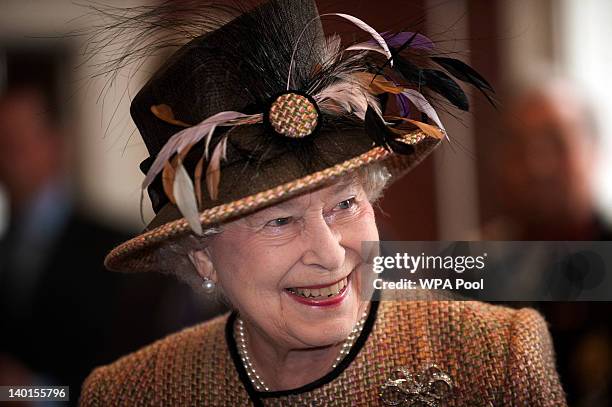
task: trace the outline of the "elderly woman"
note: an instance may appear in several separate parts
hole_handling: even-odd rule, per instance
[[[253,405],[557,406],[566,404],[555,370],[550,338],[544,321],[534,310],[515,310],[474,302],[428,301],[371,301],[366,243],[379,238],[372,206],[387,185],[412,168],[444,138],[444,129],[426,94],[467,111],[467,99],[452,76],[488,92],[491,85],[461,61],[434,55],[431,40],[417,33],[380,34],[363,21],[347,14],[333,14],[367,33],[372,39],[341,49],[339,37],[323,35],[320,18],[312,1],[278,0],[240,14],[225,5],[179,6],[139,10],[135,16],[122,14],[115,27],[123,28],[141,24],[148,37],[160,38],[159,27],[189,39],[151,79],[133,100],[131,112],[151,155],[140,167],[147,173],[142,187],[148,190],[156,215],[146,232],[111,251],[105,263],[112,270],[167,272],[190,282],[204,295],[223,297],[233,312],[177,333],[95,371],[85,380],[81,405]],[[399,112],[392,117],[383,113],[395,106]],[[157,38],[151,47],[165,43]]]

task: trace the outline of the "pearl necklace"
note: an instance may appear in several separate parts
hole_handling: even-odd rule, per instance
[[[235,339],[237,336],[237,344],[238,352],[241,358],[244,367],[251,382],[257,391],[262,391],[270,392],[269,387],[267,387],[263,380],[256,371],[253,363],[248,353],[245,328],[244,323],[241,318],[237,318],[237,324],[234,333]],[[342,361],[349,352],[355,341],[359,336],[362,330],[368,315],[368,309],[366,309],[361,318],[354,327],[351,332],[345,340],[337,357],[332,365],[332,369],[336,368],[338,364]]]

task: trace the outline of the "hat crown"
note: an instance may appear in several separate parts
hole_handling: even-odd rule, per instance
[[[171,135],[177,132],[177,127],[164,123],[151,114],[150,108],[154,105],[165,104],[171,106],[175,116],[183,122],[194,124],[219,112],[228,110],[243,111],[256,104],[266,103],[267,99],[284,90],[294,45],[303,29],[309,24],[299,42],[304,45],[296,51],[295,77],[300,78],[299,71],[308,71],[317,63],[324,37],[320,21],[315,21],[318,14],[314,1],[273,0],[238,17],[218,29],[200,36],[190,41],[173,54],[136,95],[131,105],[131,114],[144,140],[150,155],[155,156]]]
[[[302,33],[300,43],[305,45],[296,50],[294,76],[299,81],[317,63],[325,39],[315,3],[311,0],[273,0],[237,17],[222,27],[193,39],[175,52],[136,95],[131,105],[131,115],[145,143],[150,157],[141,163],[141,171],[146,172],[152,161],[171,136],[182,129],[159,119],[151,113],[151,106],[163,104],[170,106],[176,119],[193,125],[221,111],[236,111],[247,113],[255,106],[267,103],[267,99],[284,90],[290,65],[294,45]],[[167,202],[159,181],[148,189],[155,213]]]

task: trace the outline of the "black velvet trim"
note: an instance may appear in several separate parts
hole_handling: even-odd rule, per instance
[[[279,397],[291,395],[295,395],[311,391],[324,385],[332,381],[340,375],[350,364],[358,354],[365,344],[371,332],[376,319],[379,301],[371,301],[370,306],[370,310],[361,333],[353,345],[347,356],[331,371],[319,379],[295,389],[269,392],[261,391],[257,391],[252,384],[241,361],[233,335],[233,327],[237,316],[236,312],[232,312],[227,322],[225,331],[227,344],[233,361],[238,373],[239,377],[251,399],[256,406],[262,406],[261,399],[266,398]]]

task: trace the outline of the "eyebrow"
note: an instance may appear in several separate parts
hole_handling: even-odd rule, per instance
[[[356,186],[357,182],[357,177],[352,175],[348,175],[350,176],[345,176],[341,178],[339,182],[335,185],[333,189],[332,188],[333,193],[337,193],[340,192],[345,189]]]
[[[353,176],[345,176],[340,179],[333,187],[330,194],[336,194],[348,188],[353,187],[357,184],[357,178]],[[272,210],[273,208],[282,209],[289,209],[298,206],[293,199],[289,199],[270,206],[263,209],[253,214],[254,217],[264,216],[267,210]],[[326,188],[323,185],[322,188]]]
[[[354,187],[357,183],[356,177],[352,176],[345,176],[340,179],[333,187],[330,194],[337,194],[349,188]],[[281,208],[290,208],[296,206],[293,200],[289,200],[278,203],[274,206]],[[325,189],[325,186],[320,187]]]

